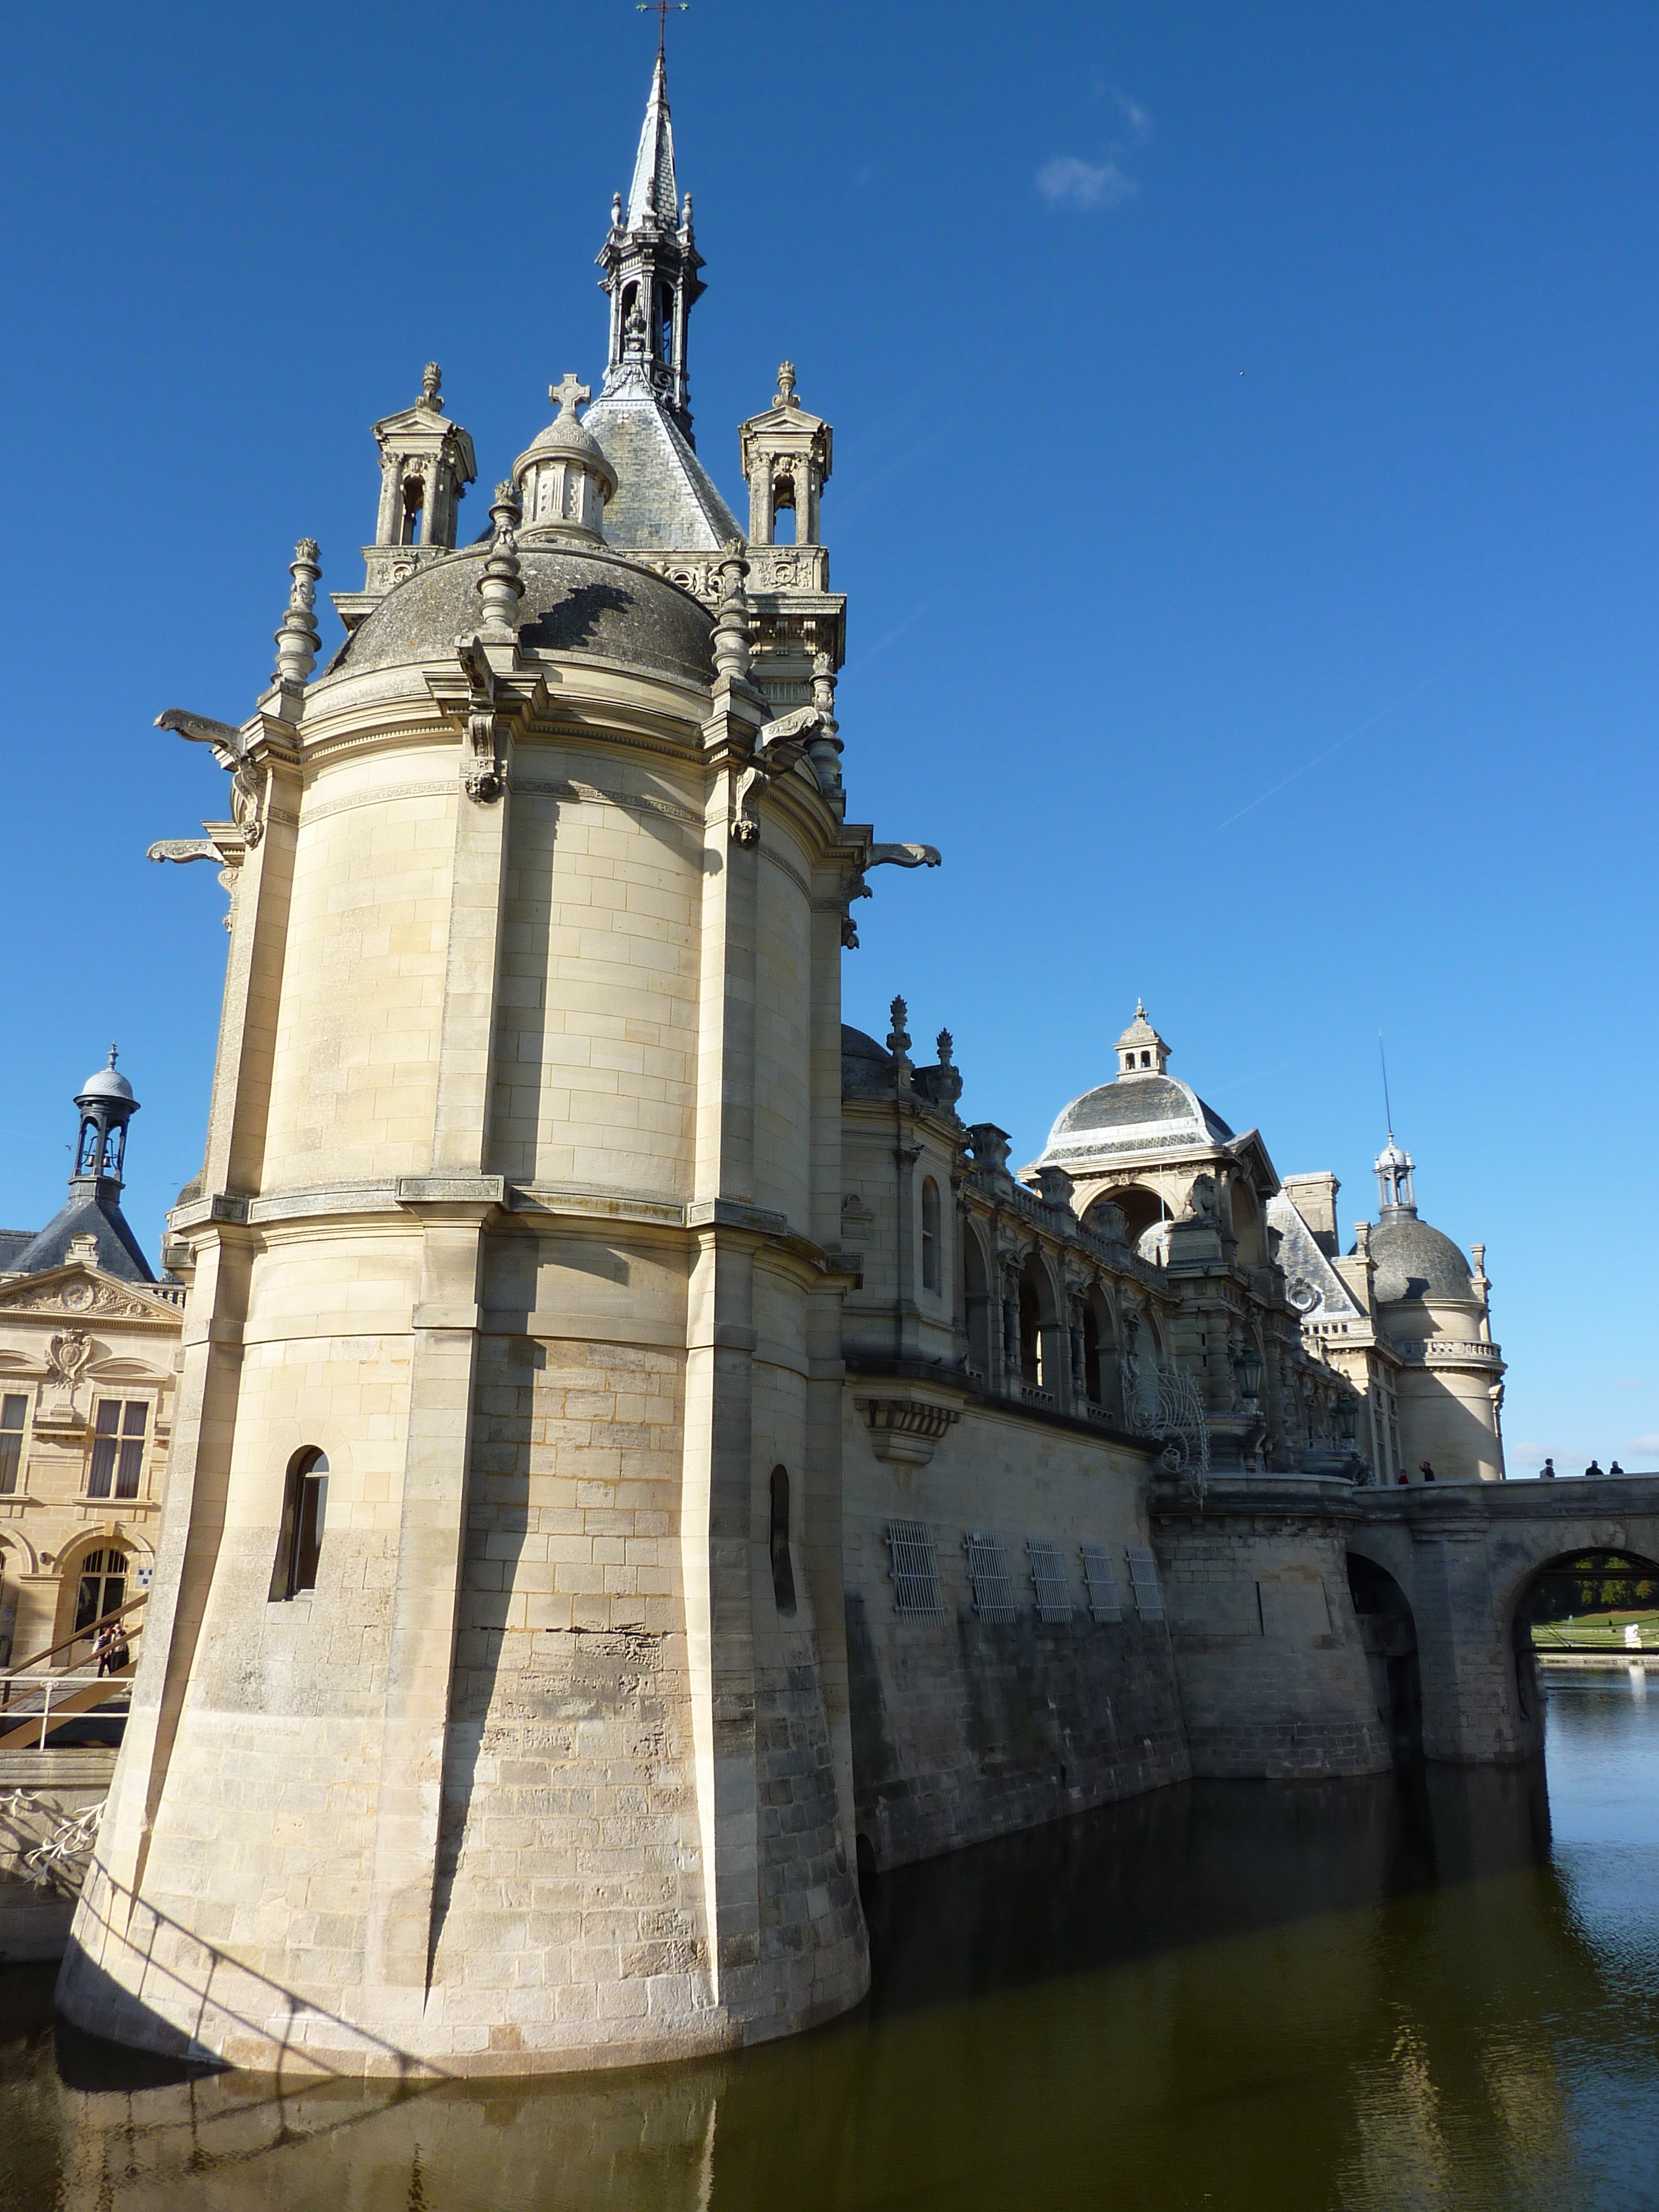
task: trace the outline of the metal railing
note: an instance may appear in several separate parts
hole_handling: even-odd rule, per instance
[[[13,1726],[6,1734],[21,1733],[22,1724],[32,1724],[38,1713],[40,1723],[39,1743],[27,1747],[44,1749],[52,1728],[66,1724],[70,1719],[96,1715],[112,1702],[119,1704],[123,1717],[130,1705],[132,1671],[131,1664],[121,1672],[109,1674],[83,1672],[52,1674],[24,1686],[7,1715]],[[75,1698],[98,1685],[107,1685],[109,1695],[88,1703],[74,1704]],[[56,1721],[52,1717],[54,1701],[59,1707]]]

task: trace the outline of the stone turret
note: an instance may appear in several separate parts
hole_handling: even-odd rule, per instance
[[[393,585],[414,573],[416,567],[453,549],[457,541],[459,503],[477,475],[473,445],[469,432],[445,416],[439,364],[428,362],[423,373],[422,394],[413,404],[379,421],[373,427],[380,464],[381,483],[374,544],[363,548],[367,573],[363,592],[333,593],[333,604],[349,630],[356,626]]]
[[[803,409],[796,394],[794,366],[787,360],[779,366],[777,391],[771,408],[744,422],[739,432],[743,466],[750,493],[750,540],[754,546],[778,544],[777,517],[783,511],[793,514],[793,544],[816,546],[821,539],[820,496],[831,471],[833,434],[830,424]]]

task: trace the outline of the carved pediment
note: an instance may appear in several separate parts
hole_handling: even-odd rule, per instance
[[[131,1320],[165,1321],[177,1326],[180,1317],[177,1309],[144,1287],[124,1282],[91,1266],[77,1264],[27,1276],[0,1287],[0,1315],[36,1314],[56,1320],[95,1317],[106,1321]]]

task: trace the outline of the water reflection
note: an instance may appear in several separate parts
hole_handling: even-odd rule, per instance
[[[0,2205],[229,2212],[337,2200],[354,2212],[741,2212],[1025,2204],[1258,2208],[1612,2208],[1652,2204],[1659,2131],[1659,1700],[1640,1704],[1621,1674],[1552,1692],[1549,1802],[1540,1772],[1428,1769],[1406,1784],[1195,1785],[881,1880],[870,1899],[877,1980],[862,2013],[813,2037],[670,2072],[410,2092],[339,2084],[289,2093],[235,2074],[173,2081],[51,2027],[48,1972],[0,1973]]]

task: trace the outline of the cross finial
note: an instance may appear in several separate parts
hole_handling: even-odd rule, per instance
[[[567,372],[558,385],[549,386],[549,398],[559,405],[562,417],[573,413],[578,405],[586,404],[591,398],[590,388],[580,383],[573,372]]]
[[[678,8],[680,12],[687,12],[691,0],[636,0],[637,12],[659,14],[659,58],[664,55],[665,39],[665,16],[671,7]]]

